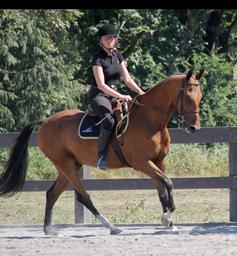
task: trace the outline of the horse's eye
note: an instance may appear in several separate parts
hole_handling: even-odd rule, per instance
[[[192,98],[189,94],[188,96],[187,94],[186,99],[188,103],[192,103]]]

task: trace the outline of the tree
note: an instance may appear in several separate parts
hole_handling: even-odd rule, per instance
[[[85,109],[87,104],[87,94],[92,76],[91,58],[98,46],[97,30],[100,25],[108,22],[120,28],[119,50],[123,53],[128,68],[135,81],[146,91],[170,74],[177,73],[184,73],[194,65],[196,69],[203,67],[207,70],[204,75],[204,93],[202,115],[205,126],[236,124],[235,114],[236,110],[235,87],[232,74],[236,59],[236,10],[202,9],[114,9],[58,10],[36,9],[34,10],[0,10],[0,22],[1,26],[0,37],[0,131],[15,131],[21,129],[26,123],[36,121],[55,112],[68,108],[78,108]],[[122,92],[127,94],[128,88],[121,83]],[[176,126],[179,122],[176,116],[170,125]]]
[[[76,68],[80,67],[79,63],[80,57],[77,52],[72,50],[74,42],[70,37],[70,33],[69,29],[72,23],[76,21],[80,13],[79,11],[61,10],[26,10],[22,11],[18,10],[1,10],[1,23],[4,24],[1,34],[1,41],[0,54],[1,58],[0,67],[0,78],[2,86],[3,95],[11,95],[11,98],[5,98],[6,108],[1,107],[5,114],[9,115],[10,120],[7,128],[11,128],[15,122],[13,130],[17,130],[26,123],[40,119],[53,112],[61,110],[67,107],[77,107],[73,99],[79,90],[79,82],[73,79],[73,74]]]

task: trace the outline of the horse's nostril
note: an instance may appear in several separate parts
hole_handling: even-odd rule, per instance
[[[194,125],[191,125],[190,128],[191,133],[192,132],[199,131],[200,129],[201,128]]]

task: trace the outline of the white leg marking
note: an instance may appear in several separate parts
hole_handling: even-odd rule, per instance
[[[169,227],[172,225],[171,218],[171,213],[168,209],[167,212],[163,214],[161,218],[161,222],[164,226],[168,228]]]
[[[97,214],[99,215],[96,215],[97,219],[101,222],[102,225],[110,230],[110,234],[114,235],[118,234],[122,232],[122,230],[116,227],[112,224],[109,221],[106,217],[101,214]]]
[[[168,209],[167,212],[163,214],[163,217],[168,221],[172,220],[171,219],[171,216],[172,214]]]
[[[172,211],[171,213],[168,209],[167,212],[162,215],[161,222],[165,227],[170,228],[171,232],[174,233],[178,233],[178,228],[175,226],[174,225],[171,219]]]
[[[107,218],[101,214],[100,214],[96,215],[96,216],[100,222],[101,222],[104,227],[111,229],[111,225],[112,226]]]

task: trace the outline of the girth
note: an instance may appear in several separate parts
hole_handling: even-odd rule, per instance
[[[121,163],[127,166],[128,167],[132,167],[127,161],[124,155],[120,146],[120,144],[116,136],[113,136],[112,140],[111,141],[112,146],[114,151]]]

